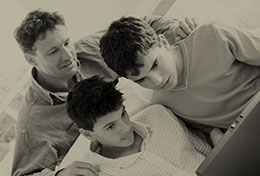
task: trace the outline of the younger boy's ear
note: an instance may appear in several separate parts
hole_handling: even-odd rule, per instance
[[[168,41],[164,35],[163,34],[159,34],[158,36],[159,38],[159,42],[168,49],[169,47],[170,49],[170,45]]]
[[[37,66],[37,63],[34,56],[33,55],[29,53],[25,53],[24,55],[26,60],[29,64],[33,66]]]
[[[92,136],[91,132],[82,128],[80,128],[79,131],[83,136],[90,140],[92,140]]]

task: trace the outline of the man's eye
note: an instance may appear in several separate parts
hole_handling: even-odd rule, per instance
[[[138,83],[136,84],[141,84],[145,79],[146,78],[141,78],[143,79],[140,79],[134,82]]]
[[[110,130],[114,128],[115,124],[113,124],[109,125],[106,129],[106,130]]]
[[[71,43],[68,41],[67,41],[63,44],[66,46],[67,46]]]
[[[126,110],[124,110],[122,114],[122,116],[123,118],[126,114]]]
[[[157,59],[156,59],[151,69],[152,69],[156,68],[159,64],[159,60]]]
[[[57,51],[57,49],[55,49],[51,51],[50,50],[49,55],[55,54]]]

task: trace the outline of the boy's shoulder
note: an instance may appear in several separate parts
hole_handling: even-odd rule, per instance
[[[224,32],[225,30],[226,32],[227,28],[225,25],[214,22],[208,22],[199,26],[191,32],[189,36],[182,41],[187,44],[193,45],[194,41],[195,42],[198,44],[201,42],[205,44],[202,45],[204,45],[207,43],[215,43],[217,38],[218,39],[222,38],[225,36]]]
[[[224,29],[225,27],[225,25],[214,22],[209,22],[205,23],[197,27],[194,31],[195,35],[197,33],[199,33],[203,35],[218,35],[220,31]]]
[[[205,30],[206,29],[211,30],[217,28],[219,27],[217,26],[221,25],[213,21],[209,22],[208,22],[201,24],[203,25],[198,26],[198,29],[204,29]]]
[[[142,123],[146,125],[153,126],[159,123],[162,123],[163,121],[167,122],[172,120],[176,120],[177,118],[168,108],[160,104],[154,104],[137,113],[132,117],[131,118],[132,121]]]

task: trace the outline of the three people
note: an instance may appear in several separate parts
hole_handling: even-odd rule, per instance
[[[67,116],[65,105],[68,91],[72,86],[84,78],[90,77],[94,75],[102,75],[108,79],[115,79],[119,76],[106,66],[99,52],[99,39],[104,32],[100,32],[84,37],[80,40],[74,43],[70,37],[64,20],[62,16],[55,12],[49,12],[41,10],[36,10],[29,13],[15,31],[15,37],[19,45],[23,52],[27,62],[33,66],[31,74],[31,82],[25,96],[23,104],[19,113],[16,129],[16,140],[12,172],[12,175],[54,175],[58,176],[65,175],[75,175],[80,174],[88,176],[94,175],[98,172],[96,166],[89,163],[81,162],[74,162],[64,169],[68,174],[56,173],[55,168],[61,161],[79,135],[79,129],[75,123]],[[145,17],[145,20],[152,24],[156,31],[161,32],[168,32],[176,36],[175,29],[180,27],[177,19],[166,20],[162,17]]]

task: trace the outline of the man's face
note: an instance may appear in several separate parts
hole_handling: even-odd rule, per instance
[[[97,119],[97,121],[94,125],[93,132],[89,131],[93,139],[97,140],[99,142],[104,146],[111,147],[127,147],[133,144],[134,140],[134,138],[133,127],[128,115],[123,106],[118,110],[114,111]]]
[[[64,25],[57,25],[55,29],[47,31],[44,39],[38,39],[34,45],[35,49],[36,49],[35,54],[31,55],[33,60],[33,64],[37,69],[40,74],[46,78],[63,79],[67,79],[71,77],[75,74],[78,69],[76,58],[76,54],[74,46],[71,42],[67,29]]]
[[[129,73],[127,77],[137,83],[141,86],[147,88],[157,90],[170,90],[176,87],[177,85],[177,67],[175,59],[171,54],[171,50],[163,45],[161,46],[155,46],[151,48],[147,54],[140,58],[141,63],[145,64],[144,65],[143,67],[139,67],[139,71],[140,71],[139,75],[135,76],[131,75],[131,73]]]

